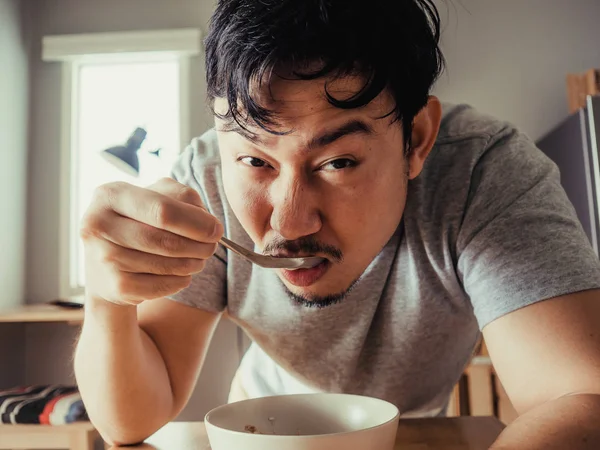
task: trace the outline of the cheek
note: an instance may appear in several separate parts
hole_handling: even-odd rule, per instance
[[[332,193],[332,198],[326,202],[330,205],[336,205],[334,209],[329,209],[329,222],[335,230],[335,234],[346,244],[356,248],[360,247],[364,251],[371,245],[377,247],[383,244],[395,231],[399,223],[404,209],[406,194],[405,176],[401,169],[386,168],[371,171],[368,177],[341,192]]]
[[[250,182],[239,176],[235,171],[230,169],[224,171],[223,176],[225,193],[228,201],[235,215],[244,229],[255,241],[259,241],[264,232],[269,221],[270,208],[268,200],[265,194],[266,190],[255,182]]]

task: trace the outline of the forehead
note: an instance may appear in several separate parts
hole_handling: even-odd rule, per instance
[[[301,80],[283,75],[273,75],[269,83],[255,84],[251,90],[251,95],[258,104],[272,112],[279,125],[296,127],[301,123],[314,122],[347,116],[362,116],[373,120],[388,115],[393,108],[393,99],[386,89],[377,97],[368,104],[360,108],[344,109],[332,105],[328,98],[328,94],[337,100],[347,100],[355,96],[364,88],[365,82],[364,77],[354,75],[320,78],[309,80]],[[215,109],[218,114],[225,114],[228,110],[228,104],[225,98],[216,98],[215,103]]]

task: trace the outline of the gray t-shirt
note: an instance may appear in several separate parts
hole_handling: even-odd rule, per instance
[[[440,134],[420,176],[409,182],[407,202],[402,224],[379,255],[372,262],[354,289],[342,302],[322,309],[303,307],[290,300],[275,272],[255,266],[222,248],[208,262],[206,270],[194,278],[191,286],[172,299],[210,311],[226,311],[246,332],[253,342],[240,367],[243,386],[250,397],[287,393],[322,391],[356,393],[385,399],[397,405],[404,417],[442,415],[449,396],[470,358],[484,326],[509,312],[548,298],[600,287],[600,264],[560,184],[559,173],[555,165],[538,150],[529,138],[507,123],[483,115],[468,106],[445,105]],[[188,147],[173,171],[174,178],[200,192],[209,210],[224,223],[226,236],[249,248],[255,247],[229,207],[223,188],[216,133],[211,130]]]

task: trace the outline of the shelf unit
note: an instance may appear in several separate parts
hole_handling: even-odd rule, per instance
[[[66,425],[53,426],[47,425],[0,425],[0,449],[58,449],[81,450],[93,450],[95,441],[99,439],[100,435],[90,422],[82,422]]]
[[[4,309],[0,309],[0,323],[19,323],[52,322],[65,322],[75,324],[80,324],[83,320],[83,308],[79,309],[56,306],[51,304],[35,304],[31,305],[24,305],[14,308]]]
[[[94,442],[99,439],[99,434],[90,422],[80,422],[72,424],[59,426],[37,425],[0,425],[0,450],[25,448],[30,449],[46,449],[93,450]],[[70,308],[44,303],[42,304],[22,305],[14,308],[0,309],[0,324],[13,323],[66,323],[80,326],[83,320],[83,309]]]

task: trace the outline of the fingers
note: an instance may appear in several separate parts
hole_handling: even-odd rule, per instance
[[[196,241],[214,243],[218,242],[223,232],[223,228],[219,221],[205,209],[197,204],[192,204],[181,201],[151,189],[145,189],[123,183],[110,183],[97,189],[95,201],[98,208],[110,209],[120,215],[134,220],[187,238]],[[200,199],[191,200],[194,194],[187,191],[179,195],[187,196],[189,200],[195,201]]]
[[[162,178],[146,188],[153,191],[170,197],[176,200],[206,209],[206,208],[201,199],[200,195],[197,191],[170,178]]]
[[[180,257],[177,258],[146,253],[136,250],[123,247],[109,241],[105,241],[99,240],[96,245],[97,258],[115,272],[121,272],[136,273],[158,275],[172,275],[182,277],[186,277],[201,272],[204,268],[206,263],[206,259]]]
[[[97,237],[116,244],[120,247],[139,251],[144,253],[169,257],[206,259],[212,256],[216,250],[218,244],[200,242],[123,217],[111,211],[88,218],[81,231],[81,236],[84,241]]]
[[[143,253],[136,250],[126,248],[102,239],[95,239],[86,245],[85,249],[86,269],[86,294],[119,305],[137,305],[145,301],[170,296],[186,288],[191,282],[193,274],[201,271],[204,267],[205,260],[186,258],[173,258]]]
[[[191,281],[191,276],[203,270],[207,260],[214,254],[224,228],[217,219],[207,211],[197,192],[171,179],[163,179],[146,189],[123,183],[110,183],[97,189],[95,196],[82,221],[80,232],[84,244],[86,261],[86,293],[119,304],[136,305],[144,301],[172,295],[188,286]]]

